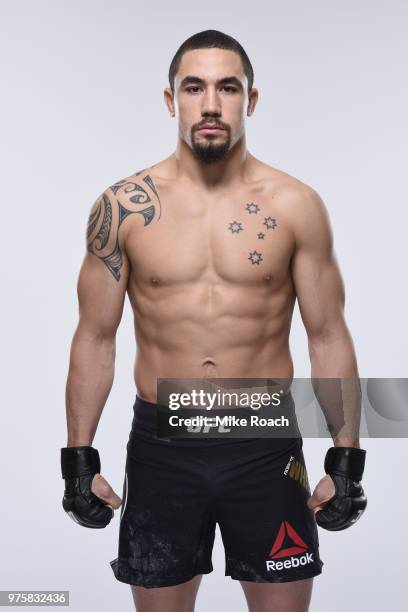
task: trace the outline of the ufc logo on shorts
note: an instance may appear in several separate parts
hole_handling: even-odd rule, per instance
[[[213,428],[220,433],[229,433],[231,430],[231,428],[225,426],[223,423],[219,424],[217,422],[215,419],[207,419],[207,424],[194,426],[195,425],[191,425],[186,428],[189,433],[209,433]]]

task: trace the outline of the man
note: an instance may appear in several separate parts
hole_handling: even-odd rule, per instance
[[[359,378],[352,342],[343,317],[344,291],[333,251],[328,218],[322,200],[310,186],[256,159],[246,148],[245,119],[254,113],[258,96],[249,59],[238,41],[220,32],[211,30],[194,35],[184,43],[173,58],[164,95],[169,115],[178,119],[177,150],[163,161],[119,181],[102,192],[90,211],[87,233],[87,250],[78,281],[80,320],[73,339],[67,388],[68,443],[62,451],[62,470],[66,483],[64,507],[78,523],[88,527],[105,527],[122,501],[100,474],[99,454],[91,445],[113,381],[116,331],[120,322],[126,291],[133,309],[138,352],[135,367],[136,398],[134,421],[128,444],[118,557],[110,563],[117,579],[130,584],[138,611],[192,611],[202,574],[212,571],[211,556],[215,525],[219,523],[226,553],[226,574],[241,582],[250,610],[300,612],[309,609],[313,577],[321,573],[315,513],[319,512],[321,526],[340,530],[352,524],[364,510],[365,498],[360,484],[366,451],[359,449],[358,437],[336,437],[325,462],[326,473],[310,497],[301,439],[198,440],[187,442],[158,439],[152,426],[157,410],[157,378],[293,378],[293,367],[289,347],[290,324],[296,297],[308,336],[313,378]]]

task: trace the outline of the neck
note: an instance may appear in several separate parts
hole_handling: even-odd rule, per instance
[[[186,179],[207,190],[213,190],[221,187],[224,188],[229,184],[243,179],[246,170],[252,156],[246,149],[246,145],[245,134],[241,139],[237,141],[230,151],[226,159],[209,164],[205,164],[196,159],[191,149],[183,140],[179,139],[175,153],[171,156],[175,166],[176,173],[179,179]]]

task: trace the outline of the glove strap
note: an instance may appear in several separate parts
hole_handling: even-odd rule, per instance
[[[355,481],[360,482],[364,473],[366,451],[362,449],[351,447],[330,447],[327,452],[324,464],[325,473],[331,474],[331,473],[345,476]]]
[[[61,466],[62,476],[64,479],[78,477],[89,474],[100,473],[101,469],[100,459],[98,450],[90,446],[79,446],[77,447],[69,447],[61,448]]]

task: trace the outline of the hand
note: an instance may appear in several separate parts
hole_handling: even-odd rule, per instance
[[[332,447],[326,452],[325,465],[326,476],[320,480],[307,503],[308,507],[314,511],[315,520],[319,526],[330,531],[338,531],[346,529],[353,525],[363,514],[367,505],[367,500],[361,482],[365,464],[366,451],[362,449],[353,447]]]
[[[314,517],[318,511],[323,509],[329,500],[333,498],[336,492],[334,483],[332,479],[328,473],[318,482],[312,494],[309,498],[307,502],[307,506],[314,511]]]
[[[99,454],[96,448],[87,446],[61,448],[61,464],[62,476],[65,481],[65,489],[62,504],[64,509],[71,518],[83,527],[92,528],[104,528],[109,524],[114,515],[114,510],[121,505],[121,500],[106,480],[100,473],[101,469]]]
[[[116,494],[110,485],[106,480],[101,474],[95,474],[92,481],[91,486],[91,491],[108,506],[113,510],[118,509],[122,503],[122,499]]]

